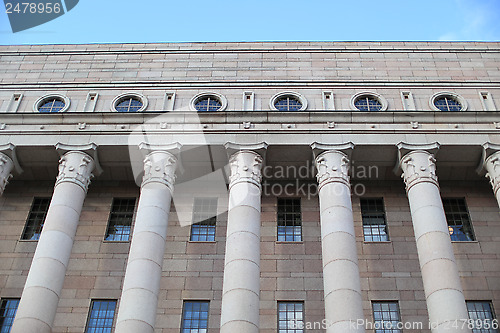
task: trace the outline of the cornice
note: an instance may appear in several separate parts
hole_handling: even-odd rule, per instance
[[[305,43],[297,42],[266,42],[264,43],[210,43],[182,44],[178,43],[152,44],[110,44],[66,45],[30,45],[28,49],[23,49],[24,45],[5,46],[0,48],[0,55],[27,55],[31,56],[64,55],[123,54],[169,54],[202,53],[318,53],[373,53],[377,52],[392,53],[425,53],[429,52],[440,53],[500,52],[500,45],[496,42],[483,42],[479,44],[463,42],[451,43],[442,43],[438,42],[427,44],[416,42],[393,43],[367,42],[322,42]],[[10,49],[15,47],[19,49]]]
[[[129,81],[107,81],[102,83],[96,82],[63,82],[59,81],[49,82],[22,82],[0,83],[0,90],[36,90],[59,89],[67,90],[76,89],[88,90],[93,89],[108,90],[121,89],[145,89],[149,88],[159,90],[165,89],[186,88],[201,88],[205,89],[218,88],[285,87],[288,89],[295,87],[314,88],[319,87],[324,88],[325,86],[334,87],[388,87],[401,88],[410,87],[427,88],[458,87],[483,88],[487,87],[492,88],[500,88],[500,81],[467,81],[461,82],[454,80],[443,80],[439,81],[425,80],[412,80],[410,81],[400,80],[314,80],[270,80],[248,81],[218,81],[214,80],[208,81],[164,81],[153,80]]]

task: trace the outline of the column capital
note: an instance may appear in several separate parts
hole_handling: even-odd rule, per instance
[[[23,170],[19,163],[17,159],[16,149],[15,145],[11,143],[7,143],[7,144],[0,145],[0,153],[2,153],[8,157],[13,163],[13,167],[16,173],[19,174],[23,173]]]
[[[440,145],[436,141],[435,143],[419,145],[403,143],[402,142],[397,145],[398,149],[398,162],[397,169],[401,168],[403,172],[402,177],[404,179],[406,186],[407,193],[413,185],[424,182],[429,182],[439,187],[436,171],[435,159],[434,155],[437,151]]]
[[[91,180],[94,176],[92,172],[95,168],[95,162],[93,158],[85,152],[79,151],[68,151],[59,159],[59,172],[56,181],[56,186],[62,183],[68,182],[73,183],[81,187],[86,193]]]
[[[485,176],[489,179],[492,186],[494,194],[497,195],[500,190],[500,145],[487,142],[483,146],[483,153],[480,167],[478,169],[479,173],[483,170],[487,171],[486,172]]]
[[[12,173],[11,173],[14,168],[17,173],[22,173],[22,170],[17,161],[15,150],[15,146],[9,142],[8,144],[0,145],[0,195],[2,195],[4,191],[6,186],[9,182],[12,177]]]
[[[156,150],[149,153],[144,160],[144,174],[141,187],[151,183],[159,183],[167,186],[171,193],[173,193],[174,184],[176,179],[175,172],[177,165],[177,159],[174,154],[166,150]]]
[[[311,145],[315,159],[314,162],[318,171],[317,178],[320,190],[325,185],[332,182],[344,183],[346,186],[350,186],[349,167],[350,163],[350,159],[354,145],[352,142],[341,144],[324,144],[316,142]]]
[[[235,184],[243,182],[252,183],[261,189],[262,174],[261,172],[265,158],[265,154],[268,146],[267,142],[263,142],[255,144],[239,144],[228,142],[224,146],[229,156],[230,175],[229,176],[229,188],[233,187]]]
[[[97,153],[97,147],[98,147],[95,143],[81,144],[65,144],[60,142],[55,145],[56,150],[62,158],[66,153],[71,152],[81,152],[86,154],[93,159],[94,167],[93,173],[98,176],[103,172],[103,171],[100,165]]]
[[[9,182],[10,178],[12,178],[12,176],[11,172],[13,168],[13,163],[12,159],[7,156],[6,154],[2,153],[0,153],[0,195],[2,195],[4,191],[6,186]]]

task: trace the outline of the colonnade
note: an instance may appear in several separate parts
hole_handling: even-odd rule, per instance
[[[11,333],[35,332],[46,333],[51,332],[82,207],[93,173],[99,167],[96,158],[96,145],[91,144],[83,146],[57,145],[61,156],[58,173],[50,206],[34,256]],[[229,155],[229,204],[221,315],[221,332],[259,333],[260,256],[261,174],[267,144],[239,145],[229,143],[225,145]],[[411,212],[429,317],[434,326],[433,332],[451,332],[446,324],[467,318],[467,310],[442,203],[436,173],[435,154],[439,148],[438,144],[415,145],[400,143],[398,161],[406,189]],[[350,155],[354,147],[352,143],[333,145],[314,143],[312,147],[316,166],[319,194],[325,309],[326,318],[331,325],[326,332],[364,332],[364,326],[349,325],[363,318],[362,298],[351,202],[349,170]],[[154,332],[171,197],[174,189],[175,173],[180,144],[164,146],[142,145],[148,154],[144,160],[144,175],[116,324],[116,333]],[[491,150],[484,158],[484,167],[500,206],[500,150]],[[0,146],[0,195],[4,191],[15,165],[11,147]],[[471,332],[466,327],[460,332]]]

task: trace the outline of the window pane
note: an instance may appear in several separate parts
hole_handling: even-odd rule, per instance
[[[191,232],[191,241],[215,241],[215,235],[217,216],[217,208],[218,198],[195,198],[194,200],[192,221]]]
[[[443,96],[436,99],[435,98],[434,104],[439,110],[444,111],[461,111],[462,107],[462,106],[459,102],[452,98],[447,96]]]
[[[357,109],[361,111],[378,111],[382,109],[382,105],[379,100],[372,96],[362,96],[355,101],[354,104]]]
[[[467,208],[466,204],[465,199],[461,198],[443,198],[443,204],[446,217],[449,229],[450,236],[452,241],[471,241],[475,240],[472,229],[471,224],[470,217]]]
[[[304,324],[304,309],[303,302],[278,302],[278,324],[279,332],[287,333],[288,332],[303,332]]]
[[[85,333],[104,332],[111,332],[115,312],[116,304],[116,300],[94,300],[91,304],[91,308]]]
[[[113,201],[108,223],[108,226],[106,234],[105,240],[110,241],[128,241],[130,237],[132,221],[136,202],[136,198],[114,198]]]
[[[498,333],[498,330],[492,328],[495,318],[490,301],[466,301],[469,318],[474,322],[472,323],[473,327],[472,332],[475,333]]]
[[[198,333],[207,332],[208,328],[208,321],[209,301],[185,301],[184,304],[182,323],[181,333]]]
[[[277,110],[282,111],[299,111],[302,107],[302,103],[296,97],[292,96],[285,96],[280,98],[275,102],[274,106],[275,106]]]
[[[373,302],[372,305],[373,309],[374,323],[375,333],[398,333],[402,332],[398,327],[400,320],[399,307],[397,302]]]
[[[198,100],[195,105],[196,110],[199,111],[217,111],[222,108],[222,104],[216,97],[212,96],[208,96]]]
[[[58,112],[62,110],[65,106],[65,105],[64,101],[63,101],[58,98],[52,98],[47,100],[42,104],[38,107],[38,111],[44,113]]]
[[[0,333],[6,333],[10,332],[17,310],[19,303],[19,299],[2,299],[0,307]]]
[[[119,112],[135,112],[141,109],[143,105],[142,101],[138,99],[133,97],[129,97],[129,98],[124,99],[115,106],[115,109]]]
[[[389,239],[387,229],[384,206],[383,199],[381,198],[377,198],[373,199],[360,199],[363,226],[364,240],[368,242],[373,242],[388,241]]]
[[[278,224],[277,229],[278,241],[302,241],[302,228],[301,205],[301,199],[291,199],[279,198],[278,201],[278,208],[277,206],[278,214],[277,218]]]
[[[50,203],[51,199],[49,198],[34,198],[30,212],[27,219],[24,231],[22,237],[23,240],[39,240],[40,236]]]

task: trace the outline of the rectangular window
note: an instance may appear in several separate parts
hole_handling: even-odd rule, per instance
[[[38,240],[42,231],[43,226],[48,210],[50,203],[51,198],[34,198],[25,226],[22,236],[22,240]]]
[[[466,301],[469,318],[471,319],[472,329],[472,333],[497,333],[498,322],[495,319],[495,318],[490,301]]]
[[[130,237],[132,223],[136,200],[136,198],[114,198],[113,201],[111,211],[109,217],[108,226],[105,239],[107,241],[128,241]]]
[[[286,302],[278,302],[278,332],[281,333],[297,332],[304,333],[304,302]]]
[[[287,198],[278,198],[277,209],[278,211],[277,215],[278,227],[277,231],[278,237],[278,241],[286,241],[295,242],[302,241],[302,225],[301,206],[301,202],[300,198],[291,199]]]
[[[373,309],[375,333],[399,333],[403,331],[397,328],[401,320],[399,310],[398,302],[395,301],[385,302],[372,302]]]
[[[382,198],[374,198],[370,199],[360,199],[362,217],[363,227],[364,241],[370,242],[374,242],[389,241],[389,238],[387,230],[386,220],[384,207],[384,203]]]
[[[116,305],[116,300],[92,300],[91,305],[90,312],[88,318],[87,327],[84,333],[111,333],[112,331]]]
[[[475,240],[472,229],[471,224],[470,218],[465,200],[464,198],[443,198],[443,204],[446,217],[448,225],[450,236],[452,241],[473,241]]]
[[[0,333],[6,333],[10,332],[17,310],[19,303],[20,299],[2,299],[0,307]]]
[[[218,198],[195,198],[194,200],[192,220],[191,233],[190,241],[215,241],[215,237],[217,214],[217,208]]]
[[[185,301],[184,303],[182,319],[181,333],[207,333],[208,331],[209,301]]]

